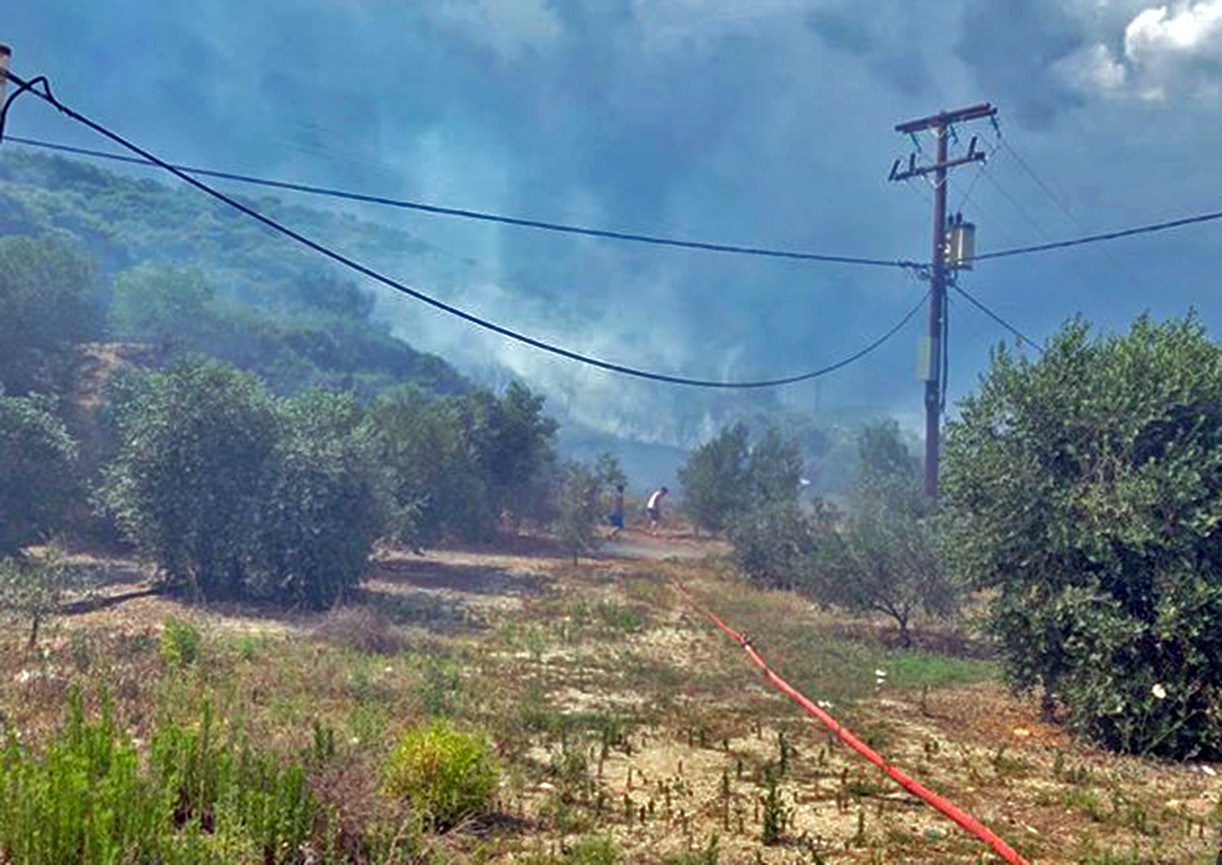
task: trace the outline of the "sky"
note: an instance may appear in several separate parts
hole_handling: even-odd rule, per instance
[[[931,158],[932,137],[910,140],[893,130],[902,121],[987,100],[997,106],[999,126],[982,121],[959,128],[958,152],[974,133],[990,160],[953,171],[948,198],[975,225],[981,253],[1218,210],[1222,185],[1216,157],[1222,124],[1222,0],[1157,4],[1144,0],[417,0],[213,0],[206,4],[121,0],[8,0],[0,9],[0,41],[11,45],[17,75],[47,75],[61,100],[171,161],[556,222],[719,242],[874,258],[928,260],[932,195],[927,181],[888,182],[893,159]],[[394,248],[367,263],[449,302],[521,331],[617,363],[699,378],[773,378],[822,367],[855,352],[893,326],[924,295],[926,284],[902,271],[680,251],[365,208],[358,214],[401,228],[477,265],[466,279],[438,281]],[[546,392],[555,411],[601,429],[691,445],[741,407],[807,410],[826,423],[875,412],[919,429],[923,391],[914,371],[923,314],[869,357],[819,381],[757,395],[703,394],[577,367],[381,291],[379,310],[407,340],[488,378],[516,375]],[[1222,333],[1222,222],[1169,233],[987,263],[959,276],[961,285],[1022,332],[1039,341],[1079,313],[1105,331],[1123,330],[1143,311],[1162,319],[1195,309],[1214,334]],[[950,311],[950,403],[972,392],[1004,330],[953,295]],[[31,98],[12,110],[10,134],[94,147],[110,146]]]

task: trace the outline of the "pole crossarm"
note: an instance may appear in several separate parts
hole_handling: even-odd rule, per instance
[[[944,128],[954,123],[994,116],[997,112],[997,108],[986,102],[949,112],[945,111],[922,118],[905,122],[897,125],[894,130],[903,134],[910,134],[932,128]]]
[[[892,181],[903,181],[971,163],[984,161],[988,158],[986,152],[976,150],[977,139],[974,135],[969,146],[969,152],[963,156],[947,161],[936,164],[924,166],[916,166],[914,158],[910,158],[909,166],[904,170],[900,172],[901,159],[895,161],[888,179]]]

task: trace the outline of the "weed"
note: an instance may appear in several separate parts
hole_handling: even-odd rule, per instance
[[[201,636],[198,630],[190,624],[175,617],[167,617],[163,622],[163,629],[160,644],[160,656],[168,667],[181,668],[193,665],[198,661],[200,653]]]
[[[491,758],[487,741],[483,736],[459,731],[440,719],[429,726],[408,730],[386,762],[383,772],[385,792],[394,797],[409,800],[434,829],[445,831],[463,819],[487,811],[499,782],[499,773]]]
[[[762,843],[766,845],[773,845],[780,841],[786,824],[788,820],[788,809],[783,805],[779,790],[779,773],[773,765],[769,764],[764,771],[765,794],[763,800],[763,808],[761,838]]]

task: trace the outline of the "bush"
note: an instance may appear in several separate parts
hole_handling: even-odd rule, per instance
[[[198,630],[190,624],[174,617],[168,617],[164,620],[159,652],[162,659],[170,667],[181,668],[195,664],[199,657],[200,652],[201,636]]]
[[[555,528],[563,549],[572,555],[575,565],[580,554],[593,550],[598,544],[598,526],[602,518],[601,487],[597,476],[584,464],[571,461],[564,469],[558,510],[559,515]]]
[[[350,397],[318,392],[287,401],[280,409],[284,423],[271,476],[259,502],[252,542],[251,591],[284,602],[321,609],[339,602],[365,575],[373,545],[383,529],[385,512],[376,475],[366,447],[352,434],[360,413]]]
[[[795,590],[806,586],[810,562],[822,537],[831,529],[820,531],[820,525],[829,520],[829,512],[819,504],[813,518],[804,514],[794,501],[763,504],[744,513],[732,523],[729,537],[733,546],[732,561],[754,584],[767,588]]]
[[[409,800],[428,824],[441,832],[452,828],[464,819],[483,813],[488,809],[499,782],[499,773],[492,760],[487,742],[482,736],[458,731],[444,721],[437,721],[429,726],[410,730],[389,757],[384,768],[384,789],[392,797]]]
[[[0,363],[0,391],[21,395],[31,390],[46,390],[61,369],[73,344],[88,339],[95,331],[96,313],[93,264],[84,252],[56,236],[42,238],[14,237],[0,238]]]
[[[324,862],[337,859],[325,833],[326,814],[309,791],[302,763],[254,749],[235,725],[222,735],[206,705],[195,723],[179,724],[164,718],[152,736],[148,761],[143,760],[129,734],[116,723],[105,698],[100,719],[87,718],[81,693],[71,693],[69,723],[38,750],[22,744],[11,733],[0,745],[0,861],[37,865],[56,865],[67,862],[140,862],[285,865],[302,861],[303,850],[310,847]]]
[[[740,424],[722,430],[718,435],[690,453],[686,462],[678,471],[678,477],[683,485],[685,510],[699,527],[716,532],[725,528],[734,515],[744,510],[747,503],[747,479],[748,433],[746,426]]]
[[[61,420],[52,413],[50,401],[38,398],[0,396],[0,555],[13,555],[24,545],[42,539],[59,527],[77,488],[74,477],[77,448]]]
[[[1222,636],[1217,629],[1222,602],[1222,348],[1210,341],[1202,324],[1192,317],[1159,325],[1140,318],[1128,333],[1091,340],[1089,328],[1082,320],[1067,323],[1038,360],[1028,361],[999,348],[977,394],[962,402],[960,419],[948,425],[943,489],[948,535],[947,550],[959,572],[976,586],[991,591],[990,627],[1001,645],[1010,682],[1019,690],[1042,688],[1047,708],[1062,705],[1074,729],[1113,748],[1178,758],[1222,756],[1222,665]]]
[[[142,554],[156,562],[171,583],[188,585],[208,599],[260,596],[319,609],[335,602],[364,575],[373,543],[384,528],[386,507],[367,441],[358,432],[362,414],[350,397],[318,393],[279,402],[268,397],[258,380],[218,363],[193,362],[130,381],[116,400],[120,448],[107,472],[102,500]]]
[[[273,474],[278,428],[274,410],[257,379],[213,361],[193,361],[164,372],[132,378],[116,397],[115,413],[120,440],[117,456],[107,468],[102,499],[118,524],[143,555],[154,561],[172,584],[186,584],[208,599],[242,596],[256,515]]]

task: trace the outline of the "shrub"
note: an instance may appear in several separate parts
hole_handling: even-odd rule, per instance
[[[1085,322],[1069,322],[1036,361],[1025,360],[998,348],[978,394],[963,400],[960,419],[948,425],[943,489],[950,556],[961,575],[991,593],[990,626],[1001,646],[1009,679],[1017,689],[1042,689],[1047,707],[1062,705],[1074,729],[1113,748],[1182,758],[1222,756],[1222,665],[1222,637],[1217,629],[1222,604],[1222,348],[1210,341],[1202,324],[1193,317],[1158,325],[1140,318],[1126,334],[1093,339]]]
[[[193,625],[174,617],[168,617],[164,620],[160,646],[160,656],[168,666],[179,668],[194,665],[199,658],[201,638],[199,631]]]
[[[351,397],[317,392],[286,402],[279,410],[284,423],[269,480],[258,505],[252,543],[250,583],[252,591],[281,601],[321,609],[336,603],[364,577],[375,539],[382,533],[385,511],[378,482],[367,448],[352,434],[360,415]]]
[[[740,424],[722,430],[718,435],[690,453],[684,466],[679,469],[678,476],[683,485],[685,510],[699,527],[712,531],[719,531],[725,528],[733,516],[745,508],[747,501],[748,430],[745,425]]]
[[[115,459],[107,469],[102,499],[119,525],[143,555],[156,562],[171,583],[188,585],[207,598],[237,597],[243,594],[246,563],[251,552],[252,527],[274,466],[278,429],[273,408],[258,380],[214,361],[193,361],[164,372],[132,378],[116,397],[115,412],[121,442]]]
[[[572,555],[575,565],[580,554],[593,550],[598,544],[598,526],[602,516],[600,483],[596,475],[584,463],[572,462],[565,466],[559,500],[559,514],[555,529],[564,550]]]
[[[0,555],[16,553],[23,545],[39,540],[59,527],[76,488],[74,477],[77,448],[62,422],[52,413],[52,403],[48,399],[0,396]]]
[[[481,735],[459,731],[442,719],[429,725],[408,731],[388,759],[384,769],[384,789],[392,797],[409,800],[428,824],[440,831],[445,831],[467,818],[483,813],[488,809],[499,782],[499,773],[493,762],[486,739]]]
[[[805,587],[811,558],[820,542],[820,536],[826,536],[830,529],[819,529],[831,516],[820,504],[812,517],[804,514],[795,502],[779,502],[761,505],[742,514],[731,523],[730,540],[733,545],[732,559],[738,568],[755,584],[767,588],[793,590]]]
[[[71,344],[89,339],[96,330],[97,315],[94,294],[94,265],[85,252],[54,235],[42,238],[14,237],[0,238],[0,349],[0,391],[23,395],[31,390],[45,390],[68,357]]]

